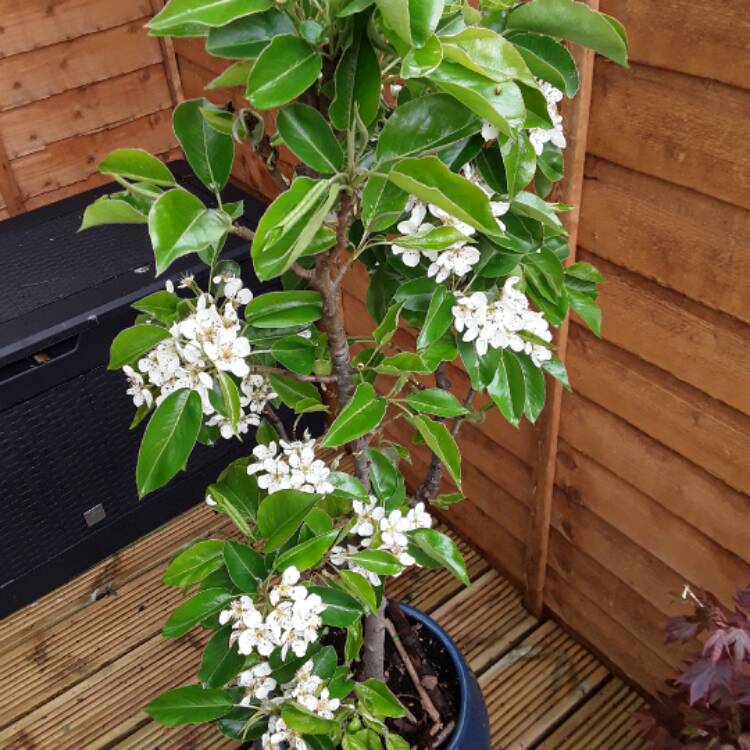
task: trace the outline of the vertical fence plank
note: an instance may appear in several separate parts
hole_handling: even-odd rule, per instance
[[[533,470],[530,509],[530,523],[526,549],[525,577],[526,581],[525,600],[526,606],[534,616],[540,616],[543,608],[550,528],[551,508],[554,486],[562,397],[562,386],[558,381],[550,378],[551,385],[548,403],[536,430],[538,454]],[[559,197],[560,201],[577,207],[566,216],[565,224],[569,232],[570,257],[568,263],[575,262],[586,153],[595,53],[576,46],[572,51],[578,65],[581,76],[581,87],[577,97],[563,108],[568,143],[565,162],[566,174]],[[560,328],[557,338],[558,354],[565,361],[569,324],[567,318]],[[585,0],[596,11],[599,7],[599,0]]]
[[[173,41],[171,37],[160,36],[158,37],[163,59],[165,73],[173,105],[176,106],[184,100],[184,95],[180,73]],[[151,7],[155,15],[162,10],[165,4],[165,0],[151,0]]]
[[[10,216],[15,216],[25,211],[25,206],[22,192],[17,181],[8,157],[2,138],[0,136],[0,194],[3,198]]]

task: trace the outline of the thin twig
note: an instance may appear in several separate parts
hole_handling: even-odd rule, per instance
[[[442,730],[437,736],[433,742],[432,745],[433,748],[438,748],[448,739],[455,729],[455,721],[451,720]]]
[[[269,420],[279,435],[280,438],[287,442],[290,440],[289,436],[285,426],[279,415],[271,405],[267,403],[264,412],[265,415]]]
[[[231,232],[235,234],[243,239],[248,241],[252,241],[255,236],[255,232],[248,228],[238,224],[234,224],[232,227]]]
[[[281,368],[258,365],[252,365],[251,369],[255,372],[266,374],[278,374],[290,377],[302,382],[333,383],[337,381],[337,375],[303,375]]]
[[[393,642],[396,649],[417,692],[421,702],[427,714],[433,722],[433,728],[429,731],[432,737],[439,729],[442,725],[441,715],[437,710],[429,696],[422,685],[413,663],[402,642],[396,629],[391,620],[386,618],[385,621],[385,627]]]

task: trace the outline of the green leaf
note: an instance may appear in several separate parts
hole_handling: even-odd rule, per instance
[[[146,151],[141,149],[121,148],[113,151],[98,165],[98,169],[102,174],[121,178],[135,182],[144,182],[162,186],[173,186],[175,182],[174,178],[166,165]]]
[[[442,417],[456,417],[465,415],[469,413],[452,393],[439,388],[431,388],[410,393],[406,398],[407,404],[413,409],[421,413],[431,414]]]
[[[470,582],[463,558],[459,549],[450,537],[433,529],[423,528],[410,532],[409,536],[418,548],[449,571],[461,581],[464,585],[469,586]]]
[[[408,194],[389,180],[386,173],[381,174],[372,174],[368,179],[362,192],[362,222],[370,232],[382,231],[390,227],[403,212],[408,200]]]
[[[423,349],[442,337],[445,332],[450,328],[453,322],[452,308],[455,302],[453,294],[443,285],[438,285],[430,303],[424,322],[417,339],[417,349]]]
[[[224,686],[240,672],[247,658],[239,653],[235,645],[230,645],[230,635],[233,627],[231,623],[216,631],[206,645],[201,661],[198,677],[206,688],[219,688]]]
[[[150,211],[148,219],[149,232],[155,255],[157,275],[162,273],[179,257],[217,245],[226,235],[231,227],[231,218],[222,211],[206,208],[196,196],[182,189],[175,189],[162,194],[154,203]]]
[[[349,732],[343,736],[341,746],[342,750],[382,750],[382,743],[378,734],[375,731],[365,728],[355,732]]]
[[[501,153],[504,165],[508,193],[511,198],[521,191],[533,180],[537,162],[535,149],[524,131],[520,131],[516,136],[507,137],[502,139],[501,148]]]
[[[321,561],[326,553],[335,542],[341,531],[340,529],[333,529],[322,534],[311,538],[287,550],[278,556],[274,566],[275,570],[282,571],[289,567],[293,566],[302,571],[317,566]]]
[[[370,461],[369,476],[374,494],[381,500],[388,511],[398,508],[405,502],[406,496],[404,477],[398,469],[397,463],[380,451],[375,449],[367,449],[367,455]]]
[[[501,132],[509,135],[521,128],[526,120],[526,107],[520,87],[515,83],[510,81],[499,84],[482,75],[455,63],[445,61],[430,74],[429,78],[438,88],[454,97],[476,114],[498,127]]]
[[[561,221],[555,212],[552,204],[547,203],[537,196],[531,193],[523,191],[517,194],[512,203],[512,210],[516,213],[538,221],[547,226],[561,233],[564,232]]]
[[[171,727],[184,724],[201,723],[213,721],[229,713],[233,707],[233,700],[228,692],[216,689],[206,689],[199,685],[191,685],[173,689],[164,693],[148,704],[144,709],[146,713],[162,725]]]
[[[344,592],[330,587],[319,587],[313,586],[308,588],[309,592],[319,595],[327,608],[320,614],[323,623],[332,627],[348,627],[359,620],[364,613],[362,608],[355,598]]]
[[[414,156],[436,151],[476,133],[482,126],[476,115],[456,101],[451,95],[438,93],[416,98],[398,107],[388,119],[378,139],[376,150],[376,158],[381,162],[401,157]]]
[[[347,633],[344,650],[345,659],[350,662],[358,660],[363,643],[363,630],[362,621],[358,619],[351,625],[347,629]],[[335,697],[339,693],[343,693],[343,697],[350,694],[354,687],[354,680],[338,681],[334,680],[329,685],[331,697]]]
[[[361,567],[376,574],[385,576],[398,574],[403,570],[403,566],[395,556],[390,553],[379,550],[367,550],[351,555],[351,560]]]
[[[294,490],[283,490],[269,495],[259,506],[257,518],[257,523],[260,533],[266,540],[266,553],[275,551],[281,547],[290,539],[303,523],[307,515],[320,499],[318,495]]]
[[[573,309],[584,321],[590,329],[597,337],[601,337],[601,323],[602,319],[601,310],[595,299],[589,295],[567,287],[567,294],[570,304]]]
[[[170,394],[159,406],[154,413],[145,431],[139,451],[136,470],[136,481],[140,498],[166,484],[180,471],[185,469],[189,457],[196,442],[202,419],[202,409],[200,395],[194,390],[180,389]]]
[[[361,482],[351,475],[347,473],[334,471],[329,474],[328,480],[334,487],[338,494],[343,494],[348,496],[365,500],[369,497],[367,490]]]
[[[444,5],[444,0],[376,0],[376,4],[386,25],[391,29],[405,42],[414,47],[421,47],[426,44],[435,31],[443,11]]]
[[[286,144],[295,155],[313,169],[322,174],[334,174],[342,169],[344,158],[342,149],[328,123],[318,111],[305,104],[295,103],[284,108],[278,113],[276,122],[278,131]]]
[[[532,0],[532,2],[519,6],[509,14],[506,28],[537,32],[564,39],[590,48],[623,66],[627,66],[628,44],[625,32],[621,24],[613,18],[593,10],[583,3],[572,0]]]
[[[322,718],[298,704],[287,700],[283,705],[281,715],[284,722],[288,727],[302,734],[319,735],[327,735],[339,728],[339,724],[335,721]]]
[[[162,35],[170,35],[173,28],[188,24],[197,24],[210,27],[222,26],[240,17],[266,10],[272,6],[272,0],[170,0],[166,7],[147,24],[152,33]]]
[[[400,304],[390,305],[385,316],[382,321],[373,332],[373,336],[379,348],[381,348],[391,340],[397,329],[399,324],[399,318],[402,307]]]
[[[584,262],[576,262],[569,266],[565,270],[565,275],[584,281],[596,284],[603,283],[605,279],[603,275],[591,264]]]
[[[494,376],[487,386],[488,394],[507,420],[516,427],[519,423],[525,406],[525,385],[520,365],[510,352],[496,350],[497,354],[494,360]]]
[[[109,370],[116,370],[121,368],[125,365],[135,363],[140,357],[148,352],[160,342],[170,337],[169,331],[163,327],[147,324],[139,324],[122,330],[113,340],[110,350]]]
[[[260,280],[268,280],[284,273],[308,249],[309,239],[319,228],[328,209],[327,205],[331,192],[331,183],[326,180],[316,180],[306,177],[297,177],[288,190],[277,197],[264,213],[259,223],[252,243],[251,252],[255,270]],[[317,226],[313,226],[313,222],[317,222]]]
[[[212,28],[208,34],[206,49],[212,56],[233,59],[256,59],[275,36],[296,34],[295,25],[287,14],[275,8],[269,8],[267,11],[238,19],[219,28]]]
[[[167,585],[182,587],[188,586],[201,581],[209,574],[222,566],[223,560],[224,540],[203,540],[195,543],[175,556],[171,561],[162,578],[162,582]]]
[[[419,354],[408,352],[400,352],[399,354],[384,358],[376,368],[376,372],[388,375],[398,375],[415,373],[424,374],[429,374],[431,371]]]
[[[459,242],[473,242],[472,238],[464,234],[452,226],[441,226],[427,230],[410,235],[399,237],[398,241],[399,247],[410,248],[414,248],[424,250],[442,250],[450,247]]]
[[[565,366],[557,357],[553,356],[553,358],[542,363],[542,369],[560,382],[566,390],[570,391],[571,387]]]
[[[397,735],[393,734],[388,734],[385,739],[386,750],[409,750],[410,747],[408,742],[401,737]]]
[[[401,188],[427,202],[435,204],[457,219],[465,222],[489,235],[500,235],[501,230],[491,210],[488,197],[480,188],[461,176],[452,172],[435,155],[422,158],[411,158],[400,161],[389,174],[389,179]]]
[[[133,308],[148,315],[153,318],[165,324],[170,324],[174,319],[177,313],[177,307],[180,301],[179,297],[173,293],[162,290],[160,290],[145,297],[132,304]]]
[[[429,419],[423,416],[414,416],[410,420],[417,429],[420,435],[427,445],[440,460],[447,469],[451,477],[459,489],[461,489],[461,456],[454,439],[444,424]]]
[[[265,579],[267,573],[263,556],[245,544],[234,540],[228,540],[223,551],[223,559],[232,582],[244,593],[256,593],[258,582]]]
[[[215,588],[201,591],[187,600],[176,609],[168,619],[164,625],[162,633],[166,638],[179,638],[195,626],[222,610],[232,598],[232,594],[226,590]]]
[[[224,71],[209,82],[205,87],[208,90],[215,90],[224,88],[245,87],[255,61],[253,59],[240,61],[228,67]],[[229,116],[232,123],[235,117],[225,110],[222,110]],[[201,113],[206,117],[206,112]],[[231,134],[231,128],[228,133]]]
[[[79,232],[95,226],[113,224],[138,224],[147,223],[147,216],[126,200],[103,196],[93,203],[86,207]]]
[[[514,80],[520,81],[534,88],[538,86],[537,82],[522,56],[512,43],[490,28],[470,27],[454,35],[441,37],[445,59],[463,66],[498,83],[502,83]]]
[[[341,569],[339,573],[340,582],[349,594],[355,599],[363,605],[367,612],[373,613],[377,611],[377,598],[374,590],[366,578],[360,574],[353,571]]]
[[[297,291],[268,292],[255,297],[245,308],[245,321],[258,328],[283,328],[310,323],[319,319],[322,315],[322,301],[318,291]]]
[[[515,357],[519,363],[522,371],[525,387],[525,395],[524,412],[527,418],[534,424],[545,406],[546,390],[544,374],[543,370],[535,365],[529,356],[525,354],[514,354]]]
[[[321,447],[336,447],[352,441],[372,431],[380,422],[385,414],[387,403],[384,399],[379,398],[372,385],[366,382],[358,385],[352,398],[341,411],[320,443]]]
[[[286,368],[298,374],[305,375],[311,373],[314,363],[316,347],[314,343],[298,335],[289,335],[282,338],[273,343],[271,350],[273,357]]]
[[[511,32],[506,38],[513,43],[534,75],[548,82],[571,98],[576,95],[580,82],[576,64],[571,54],[564,46],[548,36],[521,32]]]
[[[355,112],[367,127],[375,120],[380,104],[381,86],[380,69],[378,59],[367,35],[367,18],[358,15],[356,21],[351,43],[345,50],[338,63],[335,74],[335,95],[329,107],[329,116],[332,126],[339,130],[347,130],[354,120]]]
[[[413,47],[403,58],[401,70],[401,77],[405,79],[422,77],[427,75],[439,65],[443,59],[443,51],[439,38],[433,34],[427,41],[422,48]]]
[[[403,304],[404,309],[419,312],[426,312],[437,287],[436,283],[433,279],[426,277],[421,277],[404,283],[398,287],[394,295],[394,301]]]
[[[322,61],[319,53],[306,42],[298,37],[288,34],[276,36],[259,56],[249,78],[246,95],[250,103],[258,109],[269,109],[283,105],[305,92],[316,80],[321,71]]]
[[[320,395],[315,385],[309,382],[304,382],[291,377],[274,374],[270,374],[269,379],[274,390],[285,404],[291,408],[295,408],[299,401],[311,399],[320,402]]]
[[[369,679],[355,684],[355,692],[359,700],[368,712],[380,719],[389,718],[398,718],[406,716],[407,712],[401,703],[385,684],[381,680]]]
[[[235,433],[239,419],[242,413],[239,390],[229,373],[220,371],[216,374],[212,388],[208,393],[211,404],[219,413],[228,419]]]
[[[205,99],[191,99],[178,104],[173,114],[173,130],[194,173],[209,190],[219,193],[226,186],[230,174],[234,153],[233,141],[231,137],[219,132],[210,126],[200,109],[225,111],[213,105]]]

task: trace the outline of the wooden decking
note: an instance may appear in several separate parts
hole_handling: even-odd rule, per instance
[[[237,746],[208,726],[166,730],[153,723],[140,709],[161,690],[194,680],[205,638],[196,632],[174,643],[159,635],[163,621],[180,600],[180,592],[160,584],[165,561],[178,547],[196,536],[227,536],[229,524],[202,507],[194,509],[0,623],[0,747],[4,750],[126,749],[133,750],[218,750]],[[518,593],[472,549],[462,542],[473,583],[467,590],[445,572],[415,572],[397,579],[392,593],[430,613],[453,635],[477,675],[490,707],[494,750],[638,750],[643,745],[630,734],[630,716],[642,699],[613,675],[553,621],[538,622],[523,609]]]

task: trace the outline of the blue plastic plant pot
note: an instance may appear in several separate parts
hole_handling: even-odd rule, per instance
[[[438,639],[449,655],[456,672],[459,691],[459,711],[456,721],[456,728],[443,750],[490,750],[490,732],[488,712],[481,690],[477,681],[457,646],[446,632],[432,619],[421,611],[402,604],[401,607],[410,619],[417,621],[431,632]]]

